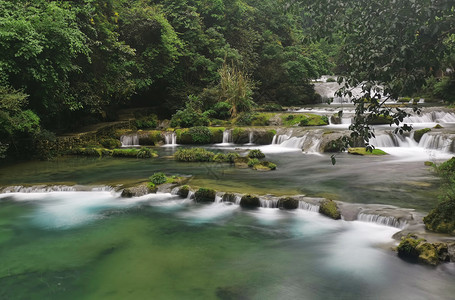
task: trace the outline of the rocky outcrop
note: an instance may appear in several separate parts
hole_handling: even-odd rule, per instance
[[[278,205],[277,203],[278,208],[283,209],[297,209],[299,206],[299,201],[296,199],[289,197],[285,197],[287,198],[282,198],[278,200]]]
[[[450,261],[452,257],[449,252],[449,244],[440,242],[434,243],[427,242],[427,239],[421,238],[414,234],[408,234],[407,236],[402,238],[400,243],[397,248],[398,255],[399,257],[408,261],[415,262],[435,266],[442,262],[446,262]]]
[[[141,185],[133,187],[131,187],[123,189],[122,194],[121,192],[121,197],[126,198],[139,197],[152,193],[156,192],[157,188],[151,188],[146,184],[141,184]]]
[[[204,203],[205,202],[214,202],[216,197],[216,191],[212,189],[206,188],[200,188],[195,194],[195,201]]]
[[[341,214],[339,209],[336,203],[332,200],[327,199],[322,201],[319,208],[319,212],[331,218],[336,220],[341,219]]]
[[[260,200],[258,197],[250,195],[245,195],[241,198],[240,202],[240,206],[246,208],[256,208],[261,206],[260,201]]]

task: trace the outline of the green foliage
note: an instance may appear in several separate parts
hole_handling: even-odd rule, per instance
[[[102,139],[98,142],[105,148],[112,149],[121,147],[122,144],[121,143],[119,140],[111,138],[104,138],[106,139]]]
[[[138,158],[150,158],[155,157],[158,155],[154,151],[150,149],[145,147],[142,147],[137,151],[136,156]]]
[[[156,115],[150,115],[148,116],[142,117],[138,119],[135,120],[135,125],[137,129],[145,129],[156,128],[157,126],[158,120]]]
[[[353,148],[349,148],[348,151],[349,154],[365,156],[363,155],[387,155],[387,153],[379,149],[370,149],[363,147],[357,147]]]
[[[255,117],[255,113],[252,113],[244,112],[240,114],[239,115],[236,120],[236,124],[238,125],[242,125],[247,126],[252,125],[252,123]]]
[[[207,126],[210,122],[208,116],[205,114],[203,114],[200,108],[201,104],[198,98],[190,94],[189,100],[186,104],[185,109],[177,111],[173,116],[170,123],[171,127],[180,127],[187,128],[195,126]]]
[[[166,183],[168,179],[166,175],[164,173],[160,172],[156,173],[153,174],[153,175],[149,177],[150,181],[155,185],[160,185]]]
[[[261,111],[270,112],[283,111],[283,107],[279,104],[275,103],[268,103],[260,106],[259,109]]]
[[[288,114],[282,114],[281,117],[282,121],[285,126],[296,126],[294,125],[303,126],[319,126],[328,125],[329,121],[327,116],[323,116],[312,114],[300,114],[296,115]]]
[[[213,161],[215,154],[202,148],[189,148],[187,149],[179,149],[179,150],[175,152],[174,156],[176,160],[186,162],[208,162]]]
[[[115,157],[120,157],[141,158],[150,158],[158,156],[155,152],[148,148],[144,147],[143,147],[139,149],[133,149],[135,148],[129,149],[114,149],[112,152],[112,156]]]
[[[253,158],[248,161],[248,165],[249,167],[253,167],[258,164],[260,163],[259,159],[255,158]]]
[[[250,158],[254,158],[261,159],[265,157],[265,154],[259,149],[253,149],[248,152],[248,157]]]
[[[336,82],[336,80],[334,78],[330,77],[328,78],[327,78],[326,82],[331,83],[332,82]]]
[[[193,143],[198,144],[206,144],[210,143],[212,135],[211,131],[206,127],[202,126],[197,126],[199,127],[193,127],[189,129],[188,134],[191,136]]]
[[[219,119],[226,120],[231,116],[230,112],[232,108],[231,104],[230,104],[226,102],[218,102],[214,105],[213,110],[215,113],[214,117]]]

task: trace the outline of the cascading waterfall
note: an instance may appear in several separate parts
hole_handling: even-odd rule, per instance
[[[359,221],[372,223],[376,223],[382,225],[399,228],[402,229],[407,225],[407,221],[402,221],[392,216],[383,216],[375,214],[371,214],[359,213],[357,217],[358,222]]]
[[[38,186],[31,186],[27,187],[21,186],[9,186],[2,189],[0,187],[0,193],[39,193],[62,192],[71,192],[81,191],[104,192],[111,192],[115,190],[110,186],[81,186],[79,185],[73,186],[58,185],[46,186],[40,185]]]
[[[260,207],[267,208],[277,208],[278,206],[278,199],[264,199],[260,198]]]
[[[280,147],[292,149],[300,149],[307,153],[319,153],[319,148],[322,141],[322,136],[323,132],[315,131],[310,130],[305,132],[302,136],[292,136],[293,132],[292,131],[286,134],[278,134],[274,136],[272,141],[272,145],[279,145]]]
[[[166,132],[164,135],[165,141],[165,145],[172,146],[178,145],[177,144],[177,136],[175,132]]]
[[[254,131],[249,131],[249,142],[245,145],[254,145],[253,140],[254,142]]]
[[[233,143],[232,130],[225,130],[223,133],[223,137],[222,144],[231,144]]]
[[[134,135],[122,135],[120,138],[120,142],[122,143],[122,147],[132,147],[139,146],[139,136],[136,134],[132,134]]]
[[[242,197],[240,195],[236,195],[235,198],[235,204],[240,205],[241,199]]]
[[[445,152],[452,152],[455,136],[451,135],[439,134],[431,134],[427,133],[423,135],[418,144],[413,137],[413,133],[409,136],[405,136],[393,133],[386,133],[384,134],[376,135],[376,137],[370,139],[370,144],[375,146],[379,148],[384,147],[418,147],[426,149],[430,149],[439,150]]]
[[[412,123],[410,124],[417,123],[455,123],[455,114],[451,112],[437,111],[431,111],[433,112],[423,113],[419,115],[413,115],[409,117],[404,118],[403,123]]]
[[[300,209],[309,211],[314,212],[319,212],[319,206],[317,205],[311,204],[303,201],[299,201],[299,205],[298,208]]]

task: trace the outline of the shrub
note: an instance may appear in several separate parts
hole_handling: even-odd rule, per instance
[[[202,148],[192,148],[188,149],[179,149],[174,155],[175,159],[179,161],[190,162],[208,162],[213,161],[215,154]]]
[[[330,77],[326,79],[326,82],[329,83],[333,82],[337,82],[334,78]]]
[[[265,157],[265,154],[259,149],[254,149],[249,151],[248,156],[250,158],[256,158],[261,159]]]
[[[106,139],[102,139],[98,142],[105,148],[112,149],[121,147],[122,144],[121,143],[119,140],[111,138],[104,138]]]
[[[309,124],[309,120],[307,119],[303,119],[299,122],[299,126],[304,127],[302,126],[307,126]]]
[[[267,126],[269,125],[269,121],[270,117],[268,115],[264,114],[255,114],[251,122],[251,125],[254,126]]]
[[[253,167],[261,162],[256,158],[252,158],[254,159],[250,159],[248,162],[248,166],[250,167]]]
[[[156,153],[150,149],[145,147],[142,147],[137,151],[136,156],[138,158],[150,158],[156,155]]]
[[[255,115],[254,113],[246,112],[242,112],[244,113],[240,113],[236,121],[236,122],[238,125],[242,125],[246,126],[251,125],[255,117]]]
[[[198,144],[206,144],[210,143],[212,135],[210,130],[206,127],[202,126],[197,126],[199,127],[193,127],[189,129],[187,133],[191,136],[193,143]]]
[[[239,154],[234,152],[229,152],[231,153],[226,154],[226,162],[233,163],[234,163],[237,158],[241,156]]]
[[[136,120],[135,123],[136,127],[139,129],[156,128],[157,126],[158,120],[156,115],[149,115]]]
[[[159,173],[154,173],[153,175],[149,177],[150,181],[155,185],[158,185],[163,184],[167,182],[167,178],[165,174],[161,172],[157,172]]]
[[[219,153],[215,155],[213,159],[213,161],[218,162],[226,162],[226,158],[227,159],[225,154],[221,153]]]
[[[269,103],[262,105],[260,108],[261,111],[270,112],[279,111],[283,111],[283,109],[281,105],[276,103]]]
[[[230,118],[230,111],[232,106],[229,103],[225,102],[219,102],[214,105],[213,109],[215,112],[215,117],[219,119],[225,120]]]

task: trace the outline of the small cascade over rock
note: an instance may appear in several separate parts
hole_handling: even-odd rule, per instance
[[[319,206],[314,204],[308,203],[304,201],[299,201],[299,205],[298,208],[300,209],[309,211],[314,212],[319,212]]]
[[[405,220],[400,220],[393,216],[385,216],[374,214],[359,213],[357,217],[358,221],[374,223],[391,227],[394,227],[402,229],[408,224]]]
[[[455,137],[454,135],[434,134],[430,134],[428,133],[423,135],[418,145],[420,147],[422,147],[426,149],[436,149],[440,150],[444,152],[454,152],[454,143]]]
[[[175,132],[165,132],[164,135],[165,141],[165,145],[169,146],[173,146],[177,145],[177,136]]]
[[[294,132],[291,130],[288,132],[275,135],[272,141],[272,145],[276,145],[280,147],[294,149],[300,149],[307,153],[319,153],[322,140],[323,131],[319,130],[309,130],[302,132]]]
[[[420,147],[420,148],[437,150],[445,152],[454,152],[454,146],[455,136],[454,134],[434,133],[429,132],[423,135],[418,144],[413,137],[414,132],[409,135],[404,135],[396,134],[392,132],[387,132],[389,133],[377,134],[375,138],[370,138],[370,144],[378,148],[391,147]]]
[[[248,137],[249,139],[248,143],[245,145],[254,145],[254,131],[249,131]]]
[[[268,199],[260,198],[260,207],[267,208],[276,208],[278,207],[278,203],[279,199]]]
[[[131,134],[127,135],[122,135],[120,138],[120,142],[122,143],[122,147],[135,147],[139,146],[139,136],[136,134]]]
[[[224,131],[223,134],[222,144],[229,145],[227,144],[231,144],[233,143],[232,130],[228,129]]]
[[[409,124],[418,123],[455,123],[455,114],[451,112],[439,111],[433,111],[429,112],[425,112],[418,115],[415,114],[409,117],[404,118],[403,123],[411,123]]]
[[[60,192],[64,192],[87,191],[92,191],[103,192],[105,191],[110,192],[115,190],[110,186],[85,186],[77,185],[73,186],[59,185],[53,185],[49,186],[43,185],[39,185],[35,186],[9,186],[2,189],[0,187],[0,193],[39,193]]]

